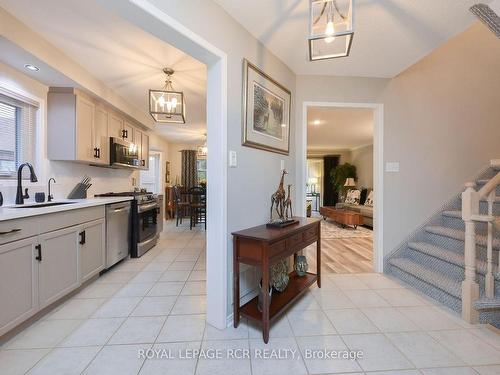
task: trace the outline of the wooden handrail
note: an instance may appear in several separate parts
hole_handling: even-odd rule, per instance
[[[494,177],[490,180],[478,191],[480,198],[484,198],[488,197],[491,192],[496,189],[497,186],[500,185],[500,172],[498,172],[495,177]]]

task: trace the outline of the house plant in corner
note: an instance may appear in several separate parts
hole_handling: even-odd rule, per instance
[[[340,201],[343,202],[344,200],[347,188],[344,187],[347,178],[352,178],[357,179],[357,175],[356,166],[349,163],[345,163],[339,165],[330,171],[330,176],[331,180],[334,187],[340,196]]]

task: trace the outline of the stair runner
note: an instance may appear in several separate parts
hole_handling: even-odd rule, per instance
[[[464,279],[465,266],[464,255],[464,244],[465,236],[464,223],[461,217],[461,198],[458,196],[445,204],[440,212],[433,217],[410,237],[404,244],[386,258],[386,271],[443,304],[456,311],[461,312],[461,284]],[[477,256],[476,267],[477,280],[480,286],[480,299],[473,305],[480,313],[480,322],[489,323],[500,328],[500,275],[498,267],[498,259],[500,248],[500,202],[498,198],[494,205],[493,213],[496,219],[493,247],[494,251],[494,266],[495,294],[494,298],[485,298],[484,293],[484,281],[487,268],[486,257],[487,223],[476,223]],[[498,172],[498,167],[485,170],[476,182],[479,188]],[[480,214],[487,214],[487,204],[484,200],[480,205]],[[495,193],[500,197],[500,186]]]

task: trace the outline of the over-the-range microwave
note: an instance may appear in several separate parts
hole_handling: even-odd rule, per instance
[[[110,137],[110,163],[112,167],[120,167],[139,168],[141,162],[138,153],[138,146],[133,143],[114,137]]]

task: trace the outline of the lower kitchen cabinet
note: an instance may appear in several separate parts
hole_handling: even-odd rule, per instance
[[[80,285],[78,265],[79,265],[78,242],[79,226],[71,227],[40,235],[39,240],[39,245],[41,247],[36,256],[39,263],[38,277],[39,281],[39,307],[43,308],[49,305],[76,288]]]
[[[38,263],[35,259],[35,247],[38,243],[38,236],[9,243],[1,246],[0,247],[0,335],[8,331],[24,321],[34,314],[38,309]]]
[[[104,212],[95,208],[87,208],[80,210],[39,216],[31,226],[37,230],[29,231],[19,229],[17,233],[24,233],[30,237],[19,239],[0,245],[0,337],[44,308],[52,304],[80,286],[84,282],[96,275],[105,267],[105,225]],[[2,223],[7,229],[20,227],[19,220]],[[64,223],[71,226],[64,228]]]
[[[79,236],[80,258],[81,282],[83,283],[97,274],[105,268],[105,222],[103,218],[89,223],[83,224],[80,228]]]

